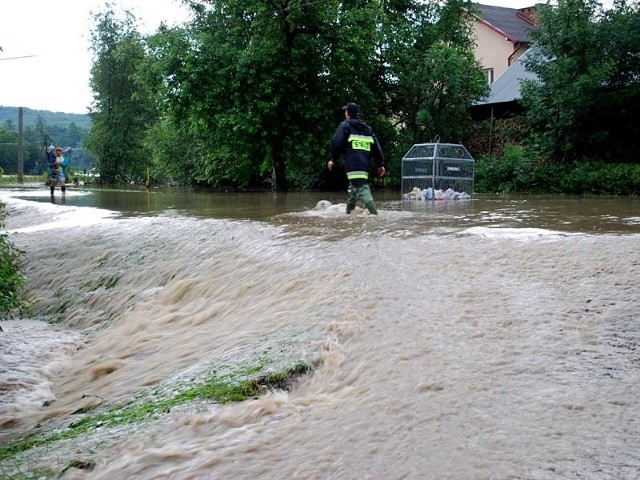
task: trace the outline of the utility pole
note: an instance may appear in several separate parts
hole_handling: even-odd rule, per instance
[[[23,107],[18,107],[18,146],[17,165],[18,175],[17,177],[19,185],[24,183],[24,149],[23,147],[24,143],[23,120]],[[13,58],[3,58],[2,60],[10,60]],[[0,45],[0,53],[4,50]]]
[[[18,124],[19,133],[18,142],[18,183],[23,185],[24,181],[24,156],[23,145],[24,141],[23,126],[23,107],[18,107],[18,117],[19,115]]]

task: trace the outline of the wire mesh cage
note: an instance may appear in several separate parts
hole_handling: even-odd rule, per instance
[[[474,159],[463,145],[459,144],[439,143],[414,144],[402,159],[402,185],[403,199],[417,199],[470,198],[473,193],[474,183]]]

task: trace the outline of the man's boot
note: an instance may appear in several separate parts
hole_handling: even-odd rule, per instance
[[[346,205],[346,213],[349,214],[353,211],[356,205],[357,198],[356,191],[354,187],[350,185],[348,189],[348,195]]]
[[[358,196],[360,197],[370,213],[376,215],[378,214],[378,212],[372,195],[370,189],[369,185],[364,185],[359,189]]]
[[[365,205],[371,214],[377,215],[378,213],[375,203],[372,201],[368,202],[366,202]]]

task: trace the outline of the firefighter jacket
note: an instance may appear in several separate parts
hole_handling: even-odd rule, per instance
[[[329,149],[331,158],[335,163],[341,155],[344,155],[345,167],[347,174],[348,180],[360,179],[367,180],[369,167],[371,157],[375,160],[377,167],[384,167],[384,157],[383,152],[378,140],[371,127],[364,122],[361,118],[353,117],[344,121],[338,126],[334,135]]]

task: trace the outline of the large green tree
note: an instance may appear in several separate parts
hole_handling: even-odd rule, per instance
[[[92,32],[92,48],[94,59],[91,71],[91,84],[94,94],[94,98],[91,113],[93,124],[87,143],[88,150],[95,155],[95,166],[99,170],[101,182],[109,184],[143,179],[149,164],[149,153],[145,142],[149,128],[156,122],[157,116],[156,98],[148,82],[140,79],[147,57],[143,40],[136,28],[135,18],[127,10],[120,17],[108,3],[103,11],[94,16],[95,28]]]
[[[523,89],[523,102],[528,109],[531,125],[537,134],[536,143],[546,157],[562,163],[586,158],[611,162],[638,162],[636,153],[640,139],[640,130],[637,119],[640,114],[640,61],[637,56],[640,49],[640,6],[621,0],[615,1],[611,9],[605,10],[601,2],[594,0],[559,0],[556,5],[539,5],[540,26],[532,34],[534,46],[526,62],[527,68],[537,74],[539,80],[525,82]]]
[[[243,185],[270,183],[275,190],[285,190],[291,185],[306,186],[317,182],[317,175],[326,159],[326,145],[338,118],[328,114],[335,112],[348,100],[357,100],[374,110],[377,93],[379,57],[378,53],[380,13],[379,2],[306,2],[298,0],[216,0],[211,2],[191,1],[196,16],[188,32],[188,43],[172,39],[171,54],[180,56],[182,62],[167,62],[168,96],[173,117],[182,126],[189,125],[189,132],[202,140],[205,152],[199,172],[210,180],[216,179]]]
[[[444,2],[405,1],[388,1],[390,21],[385,25],[389,59],[393,74],[392,102],[394,114],[404,138],[403,149],[414,143],[428,142],[437,138],[446,142],[458,142],[472,123],[467,109],[471,103],[485,95],[488,88],[473,54],[473,37],[471,29],[471,17],[462,13],[473,9],[471,2],[463,0],[451,0]]]

